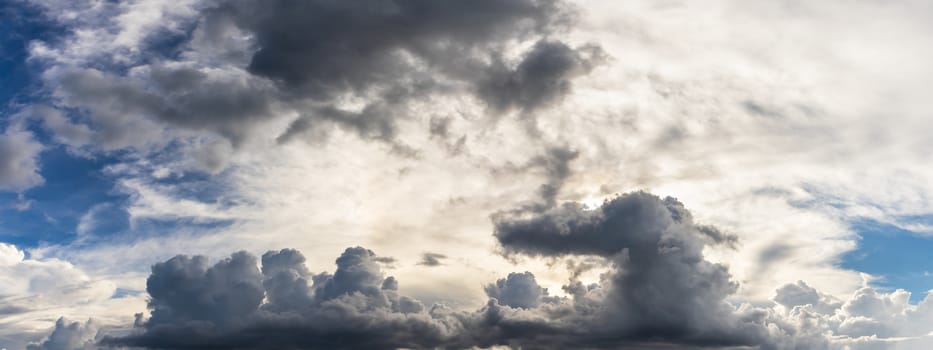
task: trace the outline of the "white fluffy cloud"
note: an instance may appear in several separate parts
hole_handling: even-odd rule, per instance
[[[89,277],[86,273],[67,262],[55,259],[37,259],[27,258],[25,252],[12,245],[0,243],[0,311],[0,346],[10,349],[24,348],[27,342],[36,341],[44,337],[48,329],[62,316],[74,319],[85,319],[91,315],[108,324],[125,323],[132,319],[133,310],[143,306],[145,301],[135,296],[114,297],[117,288],[115,282],[104,279]]]

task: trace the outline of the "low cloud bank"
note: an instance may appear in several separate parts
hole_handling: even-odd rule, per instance
[[[536,257],[588,256],[602,259],[609,269],[597,283],[585,284],[574,277],[563,286],[564,295],[555,295],[539,285],[531,272],[513,272],[484,287],[489,301],[476,309],[456,310],[442,304],[426,305],[399,292],[400,281],[380,270],[383,258],[363,247],[347,248],[337,259],[334,273],[311,273],[297,249],[271,251],[259,257],[241,251],[211,265],[206,257],[181,255],[154,265],[147,282],[149,318],[138,317],[135,331],[125,336],[97,335],[98,346],[183,349],[362,348],[457,348],[503,346],[530,348],[616,348],[620,347],[687,348],[834,349],[914,348],[928,342],[926,335],[933,320],[933,302],[928,298],[916,306],[908,303],[909,292],[881,293],[866,287],[845,301],[828,296],[800,281],[779,287],[771,305],[755,306],[727,301],[738,287],[725,266],[705,260],[701,252],[707,245],[736,243],[728,235],[694,222],[689,211],[677,199],[658,197],[643,191],[614,197],[593,210],[572,202],[548,209],[534,208],[498,213],[493,219],[503,254]],[[47,348],[64,334],[76,334],[92,326],[59,322],[51,338],[33,349]]]

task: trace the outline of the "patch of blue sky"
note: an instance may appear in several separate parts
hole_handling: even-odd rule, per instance
[[[37,40],[50,42],[64,34],[66,30],[45,19],[41,11],[24,1],[0,1],[0,56],[0,76],[3,80],[0,84],[0,99],[4,106],[9,106],[13,101],[29,97],[30,87],[36,86],[39,72],[34,63],[27,60],[30,42]]]
[[[131,229],[155,233],[187,227],[200,230],[214,228],[229,224],[223,221],[175,220],[142,220],[131,227],[126,209],[130,202],[130,196],[116,189],[117,177],[107,174],[106,167],[127,160],[122,153],[95,154],[91,157],[78,156],[55,144],[51,137],[34,123],[29,123],[28,127],[46,147],[39,157],[40,171],[45,183],[20,193],[0,192],[0,241],[15,244],[21,247],[32,247],[42,244],[62,244],[74,240],[80,232],[103,236],[123,233]],[[23,1],[0,1],[0,75],[3,79],[0,89],[0,118],[6,118],[16,113],[22,106],[44,103],[38,78],[41,71],[40,63],[28,60],[28,48],[31,41],[53,42],[68,31],[43,18],[42,11]],[[208,175],[195,172],[185,172],[174,176],[152,180],[158,185],[171,188],[172,196],[228,206],[238,202],[229,195],[232,191]],[[174,33],[161,33],[149,43],[146,57],[171,57],[181,52],[184,38],[190,34],[190,27]],[[169,147],[154,158],[170,159],[175,152]],[[74,117],[81,118],[81,111],[66,111]],[[6,127],[8,121],[0,119],[0,127]]]
[[[933,289],[933,237],[925,236],[916,232],[908,231],[895,226],[871,220],[860,220],[852,223],[852,229],[860,236],[857,249],[845,255],[841,263],[842,267],[867,273],[881,277],[873,283],[877,287],[884,289],[892,289],[901,288],[911,292],[911,302],[917,302],[922,300],[928,290]],[[929,220],[928,216],[923,220]]]
[[[140,290],[136,290],[121,288],[116,288],[115,292],[114,293],[111,297],[111,298],[116,299],[127,297],[131,297],[136,296],[143,293],[145,291]]]
[[[111,174],[105,170],[108,166],[129,161],[126,156],[118,153],[98,154],[93,157],[77,156],[65,150],[63,146],[50,146],[41,156],[41,173],[46,183],[24,192],[22,197],[15,193],[0,193],[0,240],[20,246],[31,247],[41,243],[52,244],[66,243],[75,239],[80,234],[91,234],[100,237],[128,233],[139,236],[168,234],[175,230],[196,231],[209,231],[229,225],[234,221],[192,217],[188,218],[134,218],[131,226],[127,207],[131,205],[133,193],[121,190],[118,185],[122,175]],[[238,196],[223,174],[213,175],[197,171],[182,171],[159,177],[145,174],[139,175],[147,183],[158,188],[171,198],[180,200],[184,199],[213,205],[219,208],[227,208],[245,203],[244,199]],[[154,157],[166,162],[177,156],[170,147]],[[154,172],[155,166],[139,168],[144,172]]]
[[[0,193],[0,216],[0,241],[14,244],[25,247],[31,247],[42,243],[55,244],[74,240],[80,220],[94,207],[103,203],[109,203],[120,208],[129,200],[127,195],[114,191],[114,180],[102,174],[101,170],[117,160],[112,157],[83,158],[72,155],[61,147],[50,147],[43,152],[41,158],[41,174],[45,180],[44,184],[25,191],[21,197],[15,193]],[[124,225],[125,218],[120,215],[96,215],[103,221],[98,221],[99,227],[107,227],[116,232]]]
[[[64,244],[77,239],[79,235],[93,235],[98,238],[126,234],[138,236],[170,234],[175,231],[198,232],[209,232],[233,224],[233,220],[194,218],[134,218],[132,223],[126,208],[131,205],[132,194],[119,190],[117,183],[122,177],[109,174],[104,169],[110,165],[127,161],[117,155],[98,155],[92,158],[79,157],[68,152],[61,146],[48,148],[42,155],[41,173],[45,180],[44,184],[25,191],[22,196],[8,192],[0,194],[0,241],[23,247],[32,247],[42,244]],[[224,208],[243,203],[223,178],[196,171],[187,171],[160,178],[144,177],[153,185],[162,188],[171,198],[192,200]]]
[[[928,232],[918,232],[904,229],[913,225],[920,227],[933,226],[933,215],[920,215],[916,216],[898,216],[890,218],[894,224],[881,222],[867,218],[855,219],[850,222],[850,227],[859,237],[856,249],[844,255],[840,262],[841,267],[870,274],[879,278],[872,285],[880,289],[891,290],[901,288],[911,292],[911,302],[917,302],[923,299],[927,291],[933,288],[933,236]],[[789,204],[795,207],[812,210],[821,210],[825,209],[842,210],[852,204],[841,198],[821,190],[817,185],[803,184],[802,189],[812,195],[808,200],[788,200]],[[788,193],[779,189],[765,189],[760,192],[767,195],[783,196]],[[865,203],[859,205],[871,205]]]

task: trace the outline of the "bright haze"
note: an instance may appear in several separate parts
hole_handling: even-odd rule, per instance
[[[167,349],[917,349],[933,347],[933,141],[933,4],[928,1],[562,0],[0,0],[0,347],[8,350]]]

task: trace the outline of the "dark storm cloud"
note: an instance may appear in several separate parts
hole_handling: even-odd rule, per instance
[[[506,44],[508,40],[547,33],[570,20],[561,2],[550,0],[529,0],[507,1],[483,0],[466,2],[445,0],[437,1],[406,0],[400,1],[369,0],[353,2],[321,0],[297,2],[284,0],[262,1],[223,1],[210,15],[231,17],[237,25],[254,34],[259,50],[255,52],[248,67],[249,71],[309,92],[312,96],[326,98],[347,89],[366,91],[397,80],[417,77],[413,60],[428,68],[438,68],[441,72],[454,75],[476,74],[471,69],[484,67],[473,60],[477,55]],[[423,78],[430,80],[428,73]]]
[[[489,288],[489,293],[503,299],[502,304],[494,298],[476,311],[457,311],[438,304],[427,307],[414,298],[398,294],[398,281],[392,277],[383,277],[373,251],[356,247],[347,249],[337,260],[337,268],[334,274],[309,272],[300,253],[290,249],[268,252],[262,256],[261,268],[256,258],[240,251],[210,267],[204,257],[179,256],[153,266],[147,285],[151,300],[149,306],[152,315],[147,321],[139,320],[136,334],[123,337],[106,337],[99,343],[104,346],[121,347],[188,349],[280,349],[284,348],[327,349],[465,348],[517,344],[551,338],[555,329],[534,311],[520,308],[537,306],[543,301],[552,302],[530,273],[516,274]]]
[[[297,251],[288,249],[263,254],[261,269],[256,257],[240,252],[209,267],[206,258],[179,256],[154,266],[147,282],[152,316],[144,322],[138,334],[122,338],[111,337],[101,341],[104,345],[178,349],[215,348],[225,349],[288,348],[365,348],[386,349],[403,347],[416,348],[436,346],[451,338],[453,324],[442,322],[448,317],[427,309],[417,300],[397,294],[398,282],[392,277],[383,277],[373,251],[358,247],[347,249],[337,260],[337,270],[333,273],[312,274],[304,265],[305,258]]]
[[[446,255],[435,253],[430,252],[426,252],[422,254],[421,259],[418,265],[431,266],[438,266],[442,265],[441,260],[448,258]]]
[[[205,258],[179,256],[153,266],[147,285],[151,318],[137,322],[140,326],[135,335],[104,338],[102,345],[180,349],[377,348],[460,348],[502,346],[542,349],[577,348],[743,348],[777,349],[825,347],[826,339],[816,334],[798,337],[794,325],[774,318],[773,311],[745,305],[737,308],[725,301],[738,288],[725,267],[705,260],[701,252],[707,245],[735,243],[710,227],[698,225],[680,202],[641,192],[620,195],[591,210],[573,203],[542,210],[523,209],[500,213],[494,217],[495,235],[506,254],[546,257],[572,257],[607,262],[609,269],[598,282],[585,284],[577,278],[578,270],[590,267],[568,266],[575,275],[562,288],[569,297],[551,296],[531,272],[513,273],[483,287],[490,300],[477,310],[455,310],[440,304],[428,306],[399,292],[399,281],[382,273],[380,259],[373,251],[361,247],[347,248],[337,260],[335,273],[310,273],[300,252],[290,249],[268,252],[259,260],[243,251],[210,266]],[[781,288],[774,300],[790,308],[803,304],[836,309],[840,304],[800,283]]]
[[[411,116],[409,101],[429,101],[433,96],[471,94],[498,113],[513,109],[532,110],[558,101],[571,89],[571,80],[590,71],[602,59],[603,53],[595,44],[573,48],[554,39],[543,39],[572,26],[575,14],[569,5],[557,0],[475,1],[370,0],[352,1],[217,0],[206,4],[186,41],[170,48],[183,54],[145,60],[128,71],[123,68],[59,66],[49,69],[44,75],[60,106],[86,112],[85,123],[95,130],[93,143],[112,149],[158,143],[162,138],[160,126],[213,133],[228,139],[235,149],[263,122],[291,112],[298,116],[277,139],[283,143],[298,137],[322,139],[332,127],[344,128],[366,138],[392,143],[397,133],[397,120]],[[539,41],[516,61],[505,56],[512,46],[531,41]],[[57,129],[80,130],[84,124],[68,125]],[[348,100],[358,101],[354,107],[345,106]],[[238,44],[233,38],[252,38]]]
[[[587,310],[598,310],[574,325],[575,331],[588,335],[577,340],[582,344],[596,338],[606,342],[650,342],[654,340],[690,345],[726,346],[759,345],[766,333],[760,324],[739,319],[724,299],[736,291],[737,286],[724,266],[706,261],[701,252],[709,242],[726,241],[708,227],[695,225],[690,214],[677,199],[657,197],[642,191],[619,196],[590,211],[579,204],[570,203],[541,212],[505,212],[495,216],[495,235],[507,255],[551,256],[589,255],[611,259],[613,269],[596,286],[569,285],[564,288],[574,295],[575,312],[579,315],[586,314]]]

